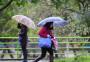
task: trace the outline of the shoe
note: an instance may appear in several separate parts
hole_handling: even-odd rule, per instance
[[[27,60],[23,60],[23,62],[29,62]]]

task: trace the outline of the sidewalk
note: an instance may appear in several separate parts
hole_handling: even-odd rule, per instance
[[[1,62],[23,62],[21,61],[0,61]],[[43,61],[38,61],[41,62],[49,62],[46,60],[41,60]],[[33,60],[28,60],[28,62],[33,62]]]

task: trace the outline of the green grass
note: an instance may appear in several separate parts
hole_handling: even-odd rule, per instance
[[[90,62],[90,56],[79,56],[81,57],[71,58],[63,58],[55,59],[55,61],[53,62]]]

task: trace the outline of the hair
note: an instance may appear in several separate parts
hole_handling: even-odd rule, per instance
[[[17,28],[21,29],[21,24],[19,22],[17,25]]]
[[[18,23],[17,28],[22,29],[20,28],[25,27],[28,28],[26,26],[20,23]]]
[[[43,26],[51,30],[53,29],[53,26],[50,25],[53,25],[53,22],[48,22]]]

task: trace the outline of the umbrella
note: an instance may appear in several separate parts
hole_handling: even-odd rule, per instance
[[[41,27],[39,26],[43,26],[48,22],[53,22],[53,26],[58,27],[62,27],[68,24],[68,21],[65,20],[59,17],[49,17],[47,18],[46,18],[39,22],[37,25],[37,26]]]
[[[12,16],[12,19],[15,20],[19,23],[23,24],[29,28],[35,29],[36,28],[34,23],[29,17],[22,15],[16,15]]]

